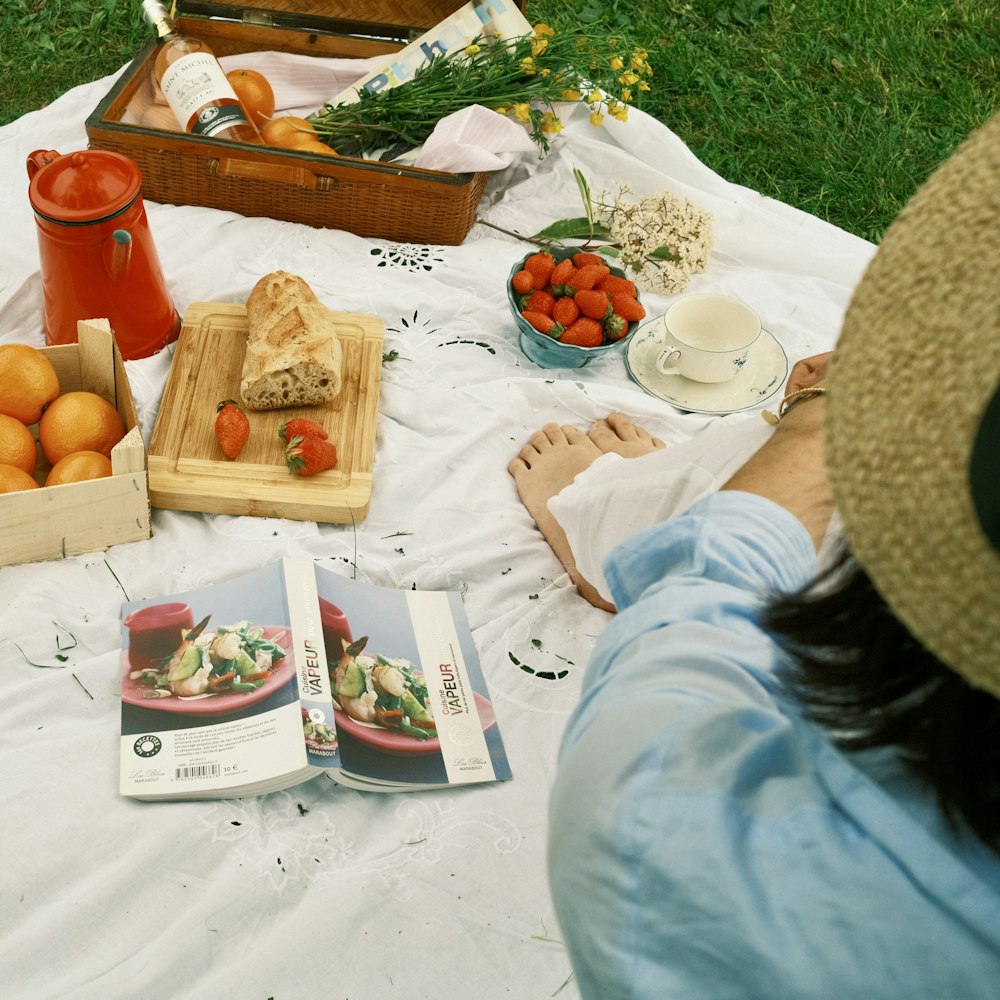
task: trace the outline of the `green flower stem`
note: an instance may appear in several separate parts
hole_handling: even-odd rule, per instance
[[[625,89],[619,71],[623,61],[611,53],[605,43],[596,48],[583,36],[564,34],[553,38],[529,35],[491,41],[479,39],[469,47],[449,55],[435,58],[417,69],[410,81],[376,92],[360,91],[358,101],[336,105],[326,104],[309,119],[319,136],[335,150],[353,148],[365,153],[401,142],[415,147],[427,139],[441,118],[477,104],[506,114],[525,124],[543,153],[549,148],[548,132],[556,132],[561,126],[555,106],[586,100],[595,115],[607,113],[625,116]]]

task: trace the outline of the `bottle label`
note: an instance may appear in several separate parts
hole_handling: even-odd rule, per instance
[[[218,61],[210,53],[198,52],[180,57],[166,69],[160,83],[165,98],[180,124],[195,134],[211,136],[223,129],[239,124],[247,124],[247,119],[240,106],[235,93]],[[230,100],[234,104],[216,105],[219,100]]]

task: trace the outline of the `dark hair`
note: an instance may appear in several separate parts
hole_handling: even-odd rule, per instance
[[[892,613],[862,568],[846,549],[828,570],[801,592],[772,600],[761,622],[790,655],[791,663],[778,677],[784,689],[804,705],[806,715],[829,732],[836,745],[845,751],[894,746],[903,762],[931,788],[949,826],[959,835],[969,829],[993,850],[1000,852],[1000,700],[973,686],[927,651]]]

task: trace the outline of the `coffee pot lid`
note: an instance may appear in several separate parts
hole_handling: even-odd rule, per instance
[[[113,217],[131,204],[139,194],[142,177],[137,164],[124,155],[105,150],[84,150],[61,155],[53,151],[32,153],[29,157],[29,173],[34,163],[29,188],[29,199],[35,212],[52,221],[69,224],[95,223]]]

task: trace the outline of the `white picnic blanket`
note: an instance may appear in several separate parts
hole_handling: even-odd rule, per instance
[[[181,313],[194,301],[242,301],[258,277],[278,267],[301,274],[334,309],[377,314],[386,326],[385,350],[399,353],[383,366],[372,501],[368,519],[357,527],[153,510],[153,538],[63,560],[0,569],[0,801],[6,866],[0,910],[0,954],[5,996],[16,998],[352,998],[573,998],[577,993],[549,898],[546,869],[547,800],[561,733],[592,645],[608,617],[581,601],[520,503],[506,465],[534,429],[551,420],[581,425],[619,409],[669,442],[684,442],[710,426],[749,419],[683,413],[633,382],[618,351],[579,369],[540,369],[522,355],[505,299],[504,280],[526,245],[478,225],[460,247],[422,246],[195,207],[147,204],[150,224],[170,290]],[[223,580],[284,555],[305,556],[375,584],[462,591],[514,775],[507,783],[393,797],[342,789],[321,778],[287,792],[246,800],[148,804],[118,797],[119,612],[122,599],[161,595]],[[753,305],[792,361],[833,346],[845,305],[872,252],[872,245],[790,207],[729,183],[706,168],[667,127],[640,113],[595,130],[581,107],[544,160],[525,152],[491,178],[479,214],[501,227],[525,233],[580,212],[574,166],[599,190],[627,180],[639,195],[670,188],[713,214],[717,241],[708,267],[689,287],[735,295]],[[110,77],[77,88],[0,130],[0,341],[43,345],[41,283],[24,160],[35,149],[84,149],[84,121],[113,83]],[[148,442],[172,353],[127,365]],[[645,294],[649,315],[662,314],[671,299]]]

